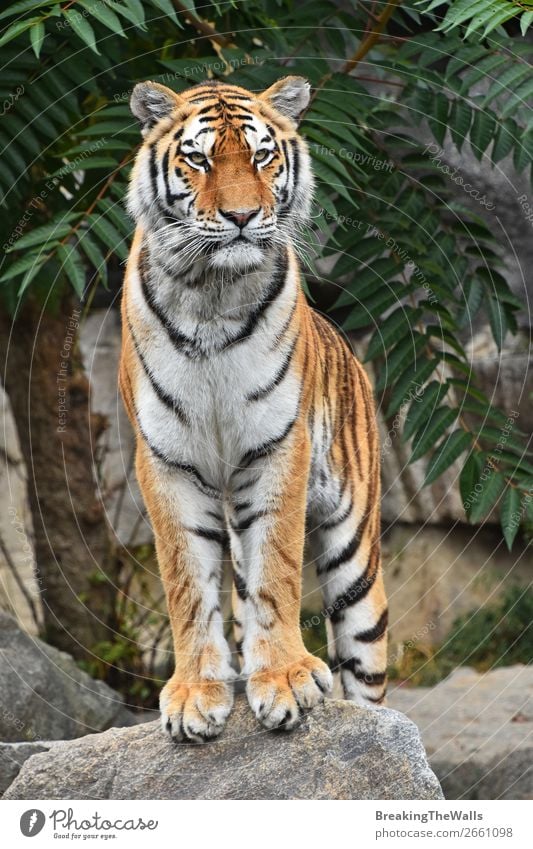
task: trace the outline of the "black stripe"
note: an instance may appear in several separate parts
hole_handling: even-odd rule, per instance
[[[289,314],[281,329],[277,335],[273,345],[272,344],[271,350],[276,350],[283,337],[285,333],[288,329],[291,323],[295,313],[298,302],[297,296],[294,301]]]
[[[148,306],[163,326],[167,333],[171,341],[177,350],[189,357],[199,356],[200,352],[195,341],[179,331],[167,317],[157,302],[154,293],[151,289],[146,278],[142,260],[139,264],[142,292],[145,300]]]
[[[346,520],[352,511],[353,505],[353,499],[351,498],[349,503],[346,509],[342,512],[340,516],[335,519],[331,519],[324,522],[319,526],[319,530],[330,530],[336,527]]]
[[[388,623],[388,611],[386,608],[375,626],[363,632],[354,635],[354,639],[360,642],[370,643],[378,641],[386,632]]]
[[[186,528],[189,532],[208,541],[215,542],[223,546],[228,544],[228,536],[226,532],[222,530],[198,527],[191,528]]]
[[[251,487],[257,483],[259,479],[256,477],[232,489],[233,493],[241,492]],[[236,472],[240,471],[238,468]]]
[[[265,386],[247,395],[246,397],[248,401],[256,401],[264,399],[266,397],[282,382],[288,371],[291,363],[298,339],[296,336],[289,351],[281,367],[271,381]]]
[[[343,658],[337,657],[335,660],[335,668],[336,670],[340,669],[349,671],[356,675],[356,667],[359,667],[361,664],[361,660],[357,657]]]
[[[317,569],[318,573],[321,574],[332,571],[338,568],[351,560],[356,553],[359,547],[361,539],[361,535],[358,528],[354,535],[348,543],[339,553]]]
[[[246,583],[244,579],[234,570],[233,577],[234,582],[236,590],[238,596],[242,601],[246,601],[248,597],[248,593]]]
[[[386,672],[376,672],[372,673],[366,672],[362,670],[357,670],[353,672],[355,679],[364,683],[369,686],[379,686],[384,684],[386,680]]]
[[[187,191],[175,194],[171,191],[169,180],[169,151],[168,147],[163,157],[162,165],[163,177],[165,188],[166,201],[168,206],[172,206],[174,202],[183,200],[191,195],[191,191]]]
[[[300,153],[297,140],[292,138],[290,141],[293,155],[293,181],[292,179],[293,196],[291,199],[291,203],[294,198],[294,188],[298,185],[300,173]]]
[[[296,418],[289,422],[282,434],[269,440],[261,445],[246,452],[239,464],[241,468],[236,470],[237,472],[245,468],[256,460],[270,455],[289,434],[296,421]]]
[[[329,616],[332,623],[336,623],[341,620],[344,609],[357,603],[366,596],[374,584],[377,573],[376,569],[371,575],[370,570],[374,561],[371,557],[364,573],[351,584],[344,593],[342,593],[330,607],[333,608]]]
[[[193,478],[192,482],[199,488],[202,493],[214,498],[221,498],[221,492],[206,481],[196,467],[190,464],[180,462],[170,458],[158,448],[151,443],[141,426],[139,420],[137,412],[136,417],[140,432],[144,440],[152,454],[166,465],[171,468],[181,471]]]
[[[253,332],[258,323],[269,307],[277,298],[283,289],[286,281],[288,265],[288,254],[286,249],[283,253],[275,270],[269,287],[264,297],[251,313],[243,329],[234,337],[227,342],[223,347],[226,349],[247,339]]]
[[[249,529],[254,522],[258,519],[268,515],[268,511],[258,511],[251,514],[247,517],[239,522],[238,523],[230,522],[232,530],[238,534],[244,531]]]
[[[128,316],[127,322],[132,341],[137,355],[147,377],[158,399],[168,408],[172,411],[183,424],[190,425],[190,421],[185,412],[178,401],[169,394],[160,384],[153,375],[141,351],[130,321]]]

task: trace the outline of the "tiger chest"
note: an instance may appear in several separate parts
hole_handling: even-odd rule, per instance
[[[137,395],[141,427],[150,444],[171,461],[194,465],[217,487],[225,488],[246,454],[278,436],[297,415],[299,399],[299,379],[290,369],[278,386],[272,383],[282,366],[286,352],[282,349],[272,351],[255,338],[211,357],[191,359],[166,350],[150,357],[150,372],[157,381],[157,392],[145,371],[140,371]]]

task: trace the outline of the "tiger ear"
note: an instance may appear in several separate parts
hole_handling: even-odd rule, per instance
[[[292,119],[297,122],[300,115],[310,102],[310,83],[304,78],[297,76],[288,76],[279,80],[266,90],[259,95],[259,99],[263,100],[283,115]]]
[[[141,125],[141,130],[144,135],[160,120],[168,116],[179,106],[183,103],[182,99],[172,90],[158,83],[147,81],[135,85],[130,100],[130,109]]]

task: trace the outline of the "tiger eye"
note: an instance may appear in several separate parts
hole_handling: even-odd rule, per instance
[[[270,150],[266,148],[263,148],[256,151],[255,156],[254,158],[256,162],[262,162],[266,160],[270,154]]]
[[[191,162],[195,164],[202,165],[206,163],[206,157],[202,153],[198,152],[193,152],[189,154],[188,153],[187,157]]]

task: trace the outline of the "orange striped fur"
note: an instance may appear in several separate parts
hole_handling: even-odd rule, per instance
[[[120,387],[137,439],[137,475],[153,526],[174,641],[175,672],[161,693],[162,724],[175,739],[204,740],[219,734],[232,707],[234,666],[224,631],[220,601],[221,572],[229,544],[234,570],[233,608],[250,706],[265,727],[289,729],[331,690],[332,676],[328,666],[305,650],[299,625],[304,541],[309,538],[323,591],[328,629],[330,666],[341,678],[345,697],[366,704],[381,704],[385,689],[387,608],[381,575],[379,449],[371,389],[363,369],[330,323],[311,309],[304,298],[294,239],[299,227],[307,221],[313,186],[307,147],[297,132],[297,117],[309,102],[309,85],[299,77],[285,77],[260,96],[224,83],[204,83],[179,95],[152,82],[135,87],[131,105],[145,136],[131,178],[129,208],[138,224],[128,263],[122,306],[123,332]]]

